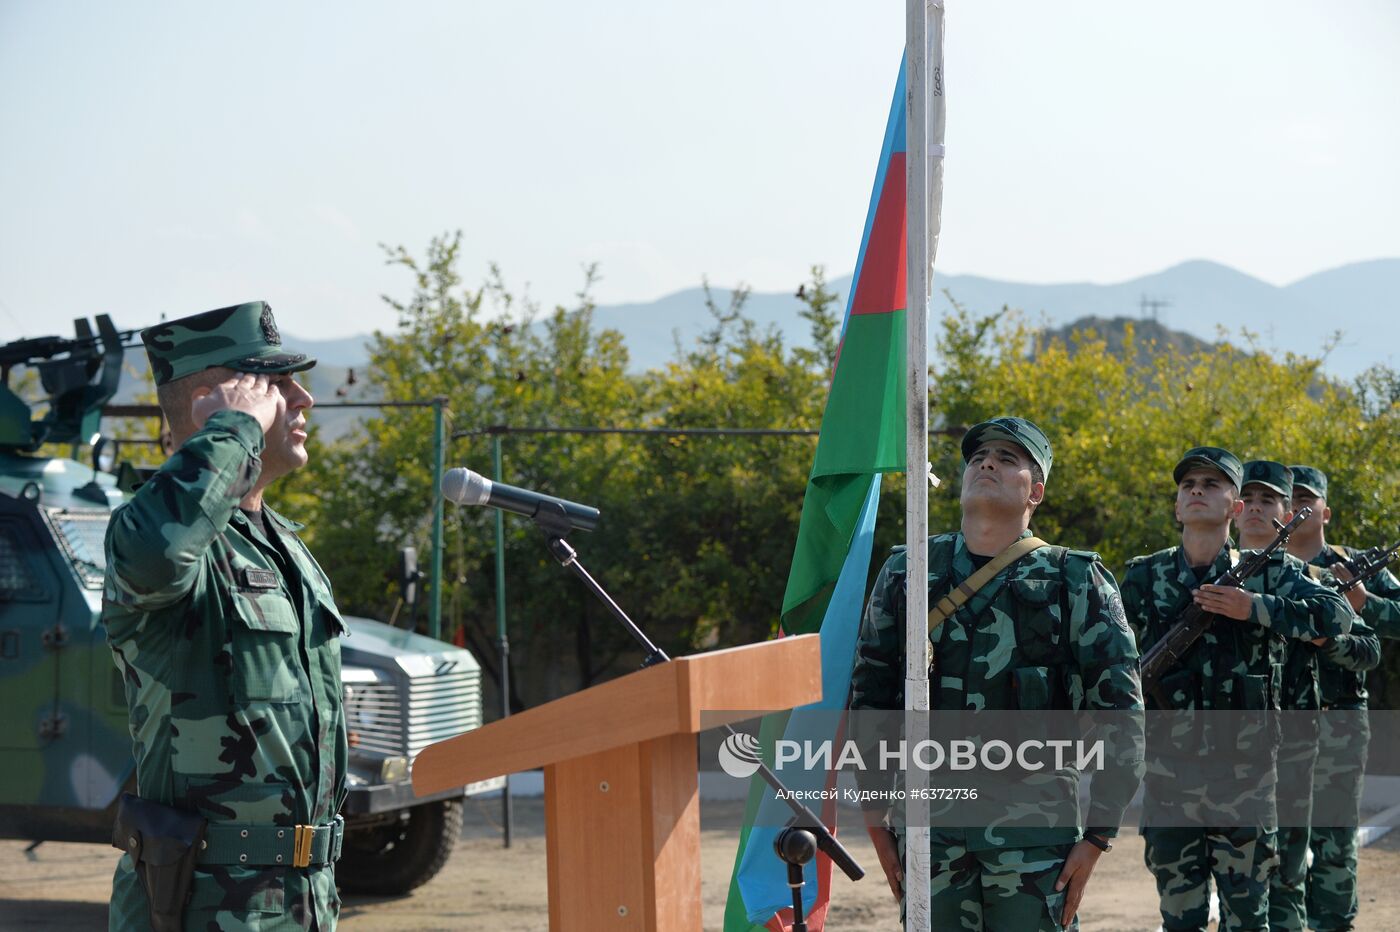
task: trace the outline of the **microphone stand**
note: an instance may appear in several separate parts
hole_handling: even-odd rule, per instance
[[[788,884],[792,892],[794,921],[789,932],[809,932],[803,912],[802,889],[805,885],[803,867],[816,855],[817,841],[811,832],[789,824],[775,837],[774,850],[778,857],[788,865]]]
[[[582,565],[575,550],[564,538],[574,528],[562,506],[553,502],[543,502],[532,519],[546,537],[548,550],[562,566],[573,572],[640,644],[645,653],[643,668],[670,661],[670,657],[645,634]],[[795,829],[804,830],[814,837],[816,848],[823,852],[854,882],[864,877],[864,870],[837,839],[827,830],[819,817],[793,795],[777,776],[760,759],[757,771],[780,800],[786,803],[794,814],[779,840]],[[793,862],[781,849],[775,852],[789,865],[789,884],[795,870],[800,881],[803,861]],[[800,885],[793,888],[795,905],[801,906]],[[724,723],[721,727],[731,736],[737,735],[730,725]],[[795,909],[795,919],[802,921],[801,908]],[[800,852],[802,845],[789,842],[790,847]]]

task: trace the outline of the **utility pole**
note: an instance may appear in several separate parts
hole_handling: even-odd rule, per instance
[[[1140,296],[1139,307],[1142,319],[1150,319],[1156,322],[1160,322],[1160,310],[1172,306],[1172,301],[1158,298],[1151,298],[1144,293]]]

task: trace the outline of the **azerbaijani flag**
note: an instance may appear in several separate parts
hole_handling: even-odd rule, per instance
[[[906,279],[906,134],[904,66],[901,62],[845,315],[837,359],[806,493],[782,611],[784,634],[821,633],[823,700],[802,709],[839,710],[845,708],[870,563],[881,473],[905,470],[906,424],[904,391]],[[761,806],[768,813],[786,809],[756,775],[750,790],[724,921],[724,932],[788,929],[792,922],[792,897],[785,866],[772,852],[778,826],[754,824]],[[832,864],[823,853],[807,867],[804,905],[810,932],[821,932],[829,902]],[[766,717],[760,731],[762,747],[772,748],[774,738],[815,741],[836,737],[809,733],[819,727],[781,713]],[[834,780],[834,774],[804,773],[813,786],[804,786],[801,778],[788,780],[794,789],[818,789]],[[821,816],[834,829],[835,801],[827,800]]]

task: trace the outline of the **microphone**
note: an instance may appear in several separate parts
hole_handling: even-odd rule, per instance
[[[571,528],[586,531],[594,530],[600,517],[599,509],[493,481],[466,468],[458,467],[447,471],[442,480],[441,491],[444,498],[459,505],[485,505],[534,519],[543,505],[557,514],[561,511]]]

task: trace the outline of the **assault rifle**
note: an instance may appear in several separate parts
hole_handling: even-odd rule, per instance
[[[1217,616],[1203,609],[1193,601],[1181,614],[1175,626],[1141,658],[1140,670],[1144,692],[1154,697],[1161,708],[1169,708],[1167,698],[1161,691],[1161,681],[1167,672],[1180,663],[1183,656],[1211,625]],[[1268,546],[1251,554],[1211,583],[1217,586],[1239,588],[1246,580],[1262,571],[1273,553],[1286,544],[1291,533],[1312,514],[1312,508],[1304,507],[1285,525],[1275,520],[1276,536]]]
[[[1377,546],[1355,554],[1350,558],[1341,562],[1353,577],[1337,586],[1337,591],[1341,593],[1348,592],[1383,570],[1400,552],[1400,540],[1387,549]]]

